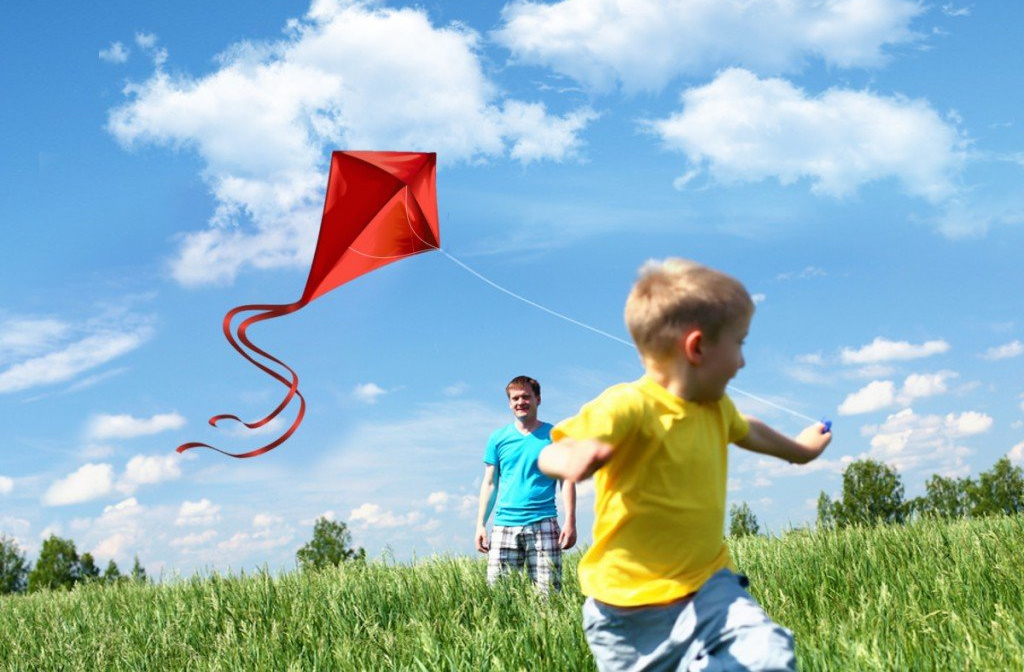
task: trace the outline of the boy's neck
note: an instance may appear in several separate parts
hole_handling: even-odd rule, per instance
[[[660,359],[644,355],[643,360],[646,375],[674,395],[686,401],[694,401],[696,384],[693,375],[694,369],[682,358],[671,358]]]

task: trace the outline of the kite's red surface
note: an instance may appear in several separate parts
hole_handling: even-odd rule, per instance
[[[305,412],[305,399],[298,390],[298,377],[290,367],[253,344],[246,335],[247,328],[254,323],[293,312],[340,285],[382,266],[419,253],[440,248],[436,193],[436,153],[336,151],[332,156],[325,203],[318,240],[306,286],[300,299],[294,303],[277,305],[255,304],[239,306],[226,313],[222,329],[230,344],[247,360],[289,388],[284,400],[269,414],[256,422],[246,423],[236,416],[227,413],[210,418],[211,426],[223,419],[237,420],[250,428],[262,427],[281,413],[297,395],[301,407],[291,426],[277,439],[259,448],[243,453],[230,453],[204,443],[190,442],[177,447],[178,452],[198,447],[209,448],[233,457],[244,458],[256,456],[273,449],[288,439],[301,422]],[[242,346],[287,370],[289,378],[252,357]],[[237,329],[237,342],[231,331],[231,321],[238,314],[251,311],[257,313],[242,321]]]

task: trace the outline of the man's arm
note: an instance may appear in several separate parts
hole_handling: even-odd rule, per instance
[[[561,527],[561,532],[559,538],[559,544],[561,549],[568,550],[574,546],[577,540],[576,519],[576,487],[574,481],[564,480],[561,487],[565,514],[565,519],[564,523]]]
[[[806,428],[794,439],[785,436],[758,420],[747,417],[750,429],[747,436],[735,443],[739,446],[753,452],[774,456],[792,463],[804,464],[811,461],[819,456],[832,439],[831,431],[821,433],[825,426],[820,422]]]
[[[569,481],[578,482],[587,479],[610,458],[612,453],[612,445],[592,439],[577,440],[568,438],[563,438],[543,448],[538,459],[538,468],[549,477]]]
[[[482,553],[487,553],[489,549],[489,541],[486,527],[486,523],[494,504],[497,486],[495,465],[486,464],[480,490],[479,498],[475,544],[478,551]]]

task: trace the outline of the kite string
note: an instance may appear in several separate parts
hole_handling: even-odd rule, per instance
[[[632,343],[546,307],[528,299],[497,284],[470,267],[441,248],[437,248],[442,254],[458,265],[484,282],[504,293],[529,305],[561,319],[610,339],[628,346],[634,347]]]
[[[487,278],[452,255],[438,246],[436,249],[452,261],[476,277],[500,291],[529,305],[578,326],[635,349],[635,345],[630,342],[541,305],[503,287]],[[738,388],[730,384],[728,389],[771,407],[788,413],[799,418],[815,423],[820,421],[809,416]]]
[[[426,248],[436,250],[456,264],[482,281],[500,291],[518,300],[553,316],[627,346],[636,349],[634,344],[621,338],[558,312],[524,297],[494,282],[452,255],[440,246],[423,239],[409,221],[409,228],[412,233]],[[744,396],[776,409],[813,423],[819,421],[809,416],[738,388],[730,384],[729,389]],[[359,251],[350,246],[350,250],[367,257],[374,256]],[[403,256],[413,256],[427,250],[420,250]],[[409,194],[406,190],[406,202]]]

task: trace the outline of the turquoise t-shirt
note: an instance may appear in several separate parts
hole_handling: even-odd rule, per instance
[[[505,526],[521,526],[558,516],[555,501],[556,481],[545,475],[538,469],[537,460],[542,449],[549,444],[552,425],[543,422],[531,433],[523,436],[513,423],[492,433],[485,452],[484,463],[495,466],[498,491],[494,515],[494,524]]]

